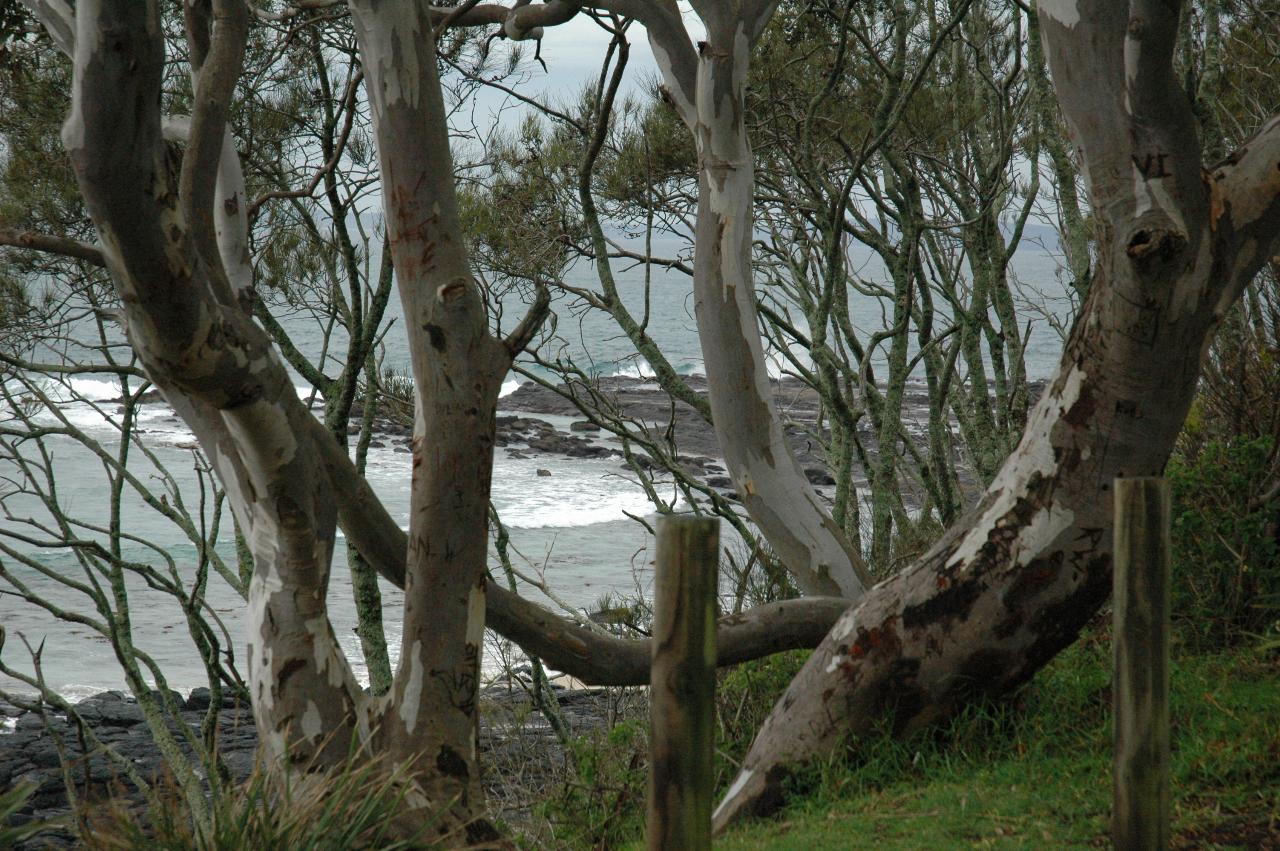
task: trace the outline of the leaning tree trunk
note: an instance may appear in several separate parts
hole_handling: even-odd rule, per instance
[[[1266,259],[1280,229],[1280,118],[1272,120],[1252,141],[1220,165],[1202,168],[1192,114],[1173,72],[1172,59],[1179,9],[1165,0],[1040,0],[1041,23],[1060,102],[1082,155],[1098,226],[1099,262],[1086,304],[1065,348],[1059,372],[1031,414],[1023,439],[974,510],[913,567],[874,588],[839,620],[767,719],[714,819],[720,828],[745,812],[773,807],[791,766],[824,753],[882,720],[899,734],[945,718],[976,696],[1001,692],[1027,679],[1070,643],[1107,597],[1110,586],[1110,488],[1114,477],[1160,475],[1193,397],[1203,353],[1218,321]]]
[[[772,15],[774,4],[755,2],[740,10],[728,4],[694,5],[708,29],[695,54],[681,25],[663,29],[652,18],[645,20],[670,100],[694,136],[698,155],[699,184],[694,267],[695,312],[706,372],[713,423],[730,476],[745,509],[806,594],[859,598],[871,581],[862,559],[830,516],[801,469],[788,442],[775,402],[758,324],[752,266],[754,164],[745,126],[745,97],[751,47]]]

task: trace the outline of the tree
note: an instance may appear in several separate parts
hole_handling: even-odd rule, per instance
[[[72,106],[62,137],[123,307],[129,338],[147,374],[198,437],[252,551],[254,571],[249,590],[248,684],[264,749],[281,766],[325,767],[346,758],[352,740],[399,763],[421,758],[406,800],[405,827],[422,822],[427,810],[448,809],[441,828],[484,840],[492,831],[481,819],[475,748],[477,670],[485,610],[486,527],[495,406],[501,379],[546,314],[544,297],[504,340],[490,334],[460,228],[444,110],[435,61],[435,28],[460,16],[409,2],[351,3],[380,161],[387,232],[405,315],[417,396],[409,546],[398,554],[406,597],[401,664],[386,700],[373,700],[359,689],[335,640],[323,603],[337,520],[344,513],[350,539],[361,548],[360,525],[382,521],[365,488],[349,485],[355,470],[330,433],[305,410],[269,337],[251,320],[242,179],[226,125],[249,31],[249,11],[237,0],[185,5],[194,84],[190,121],[167,121],[160,111],[166,47],[157,3],[79,3],[74,14],[59,2],[32,2],[57,44],[74,58]],[[523,37],[578,12],[576,3],[473,9],[476,22],[502,22],[509,37]],[[801,540],[793,558],[816,588],[836,588],[833,571],[853,590],[849,554],[811,561]],[[748,430],[781,439],[777,419],[766,401]],[[688,90],[692,46],[685,35],[678,83]],[[743,351],[762,363],[752,312]],[[741,438],[735,444],[747,472],[761,464]],[[813,497],[793,461],[780,482],[792,481]],[[657,23],[679,21],[671,4]],[[418,148],[399,145],[405,137],[422,140]]]
[[[61,0],[29,0],[56,40],[74,56],[73,104],[63,137],[144,370],[196,433],[254,554],[248,684],[265,750],[284,770],[345,760],[350,745],[415,766],[402,821],[406,831],[443,807],[442,829],[485,840],[474,743],[478,652],[485,616],[534,650],[586,666],[617,648],[583,639],[484,581],[496,394],[503,377],[547,314],[545,291],[505,338],[491,331],[467,256],[436,63],[437,30],[449,25],[500,25],[509,39],[529,39],[587,9],[633,18],[646,26],[670,101],[696,144],[698,175],[693,275],[713,423],[745,509],[805,591],[862,599],[838,621],[763,730],[718,815],[721,824],[775,793],[788,764],[836,744],[849,729],[886,714],[903,730],[942,717],[975,693],[1003,689],[1025,678],[1071,640],[1109,588],[1106,491],[1114,475],[1158,472],[1191,400],[1203,345],[1216,321],[1266,258],[1277,228],[1277,121],[1203,183],[1193,124],[1171,66],[1178,15],[1148,0],[1121,9],[1098,0],[1043,0],[1043,32],[1063,109],[1081,146],[1099,227],[1097,263],[1083,317],[1068,342],[1061,372],[1028,418],[1024,437],[974,510],[910,569],[871,589],[859,554],[818,500],[791,453],[772,396],[759,328],[752,266],[754,162],[745,125],[750,56],[778,5],[767,0],[693,3],[707,35],[695,48],[674,0],[471,4],[440,10],[407,0],[350,0],[379,158],[387,233],[409,339],[416,397],[411,522],[407,537],[395,528],[331,433],[302,406],[268,335],[250,319],[237,161],[225,128],[250,26],[241,0],[190,0],[185,7],[195,82],[189,126],[165,142],[160,94],[165,60],[161,21],[155,0],[80,0],[73,16]],[[387,698],[373,699],[356,686],[324,611],[324,596],[338,522],[360,554],[407,591],[401,661]]]
[[[1217,165],[1203,165],[1194,114],[1173,68],[1181,3],[1040,0],[1040,24],[1058,98],[1083,162],[1096,223],[1097,258],[1084,308],[1067,342],[1058,375],[1032,411],[1022,440],[976,507],[918,562],[875,588],[841,618],[784,695],[756,739],[715,818],[721,827],[742,813],[774,804],[789,767],[834,748],[879,721],[902,733],[939,720],[978,695],[1001,693],[1027,679],[1073,640],[1110,591],[1110,492],[1113,478],[1161,473],[1195,392],[1203,355],[1215,328],[1273,251],[1280,227],[1280,116],[1271,119],[1245,144]]]

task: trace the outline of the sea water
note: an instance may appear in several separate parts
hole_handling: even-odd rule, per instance
[[[617,459],[575,459],[535,454],[521,460],[500,449],[495,454],[493,501],[510,534],[517,569],[553,590],[554,601],[522,582],[523,591],[549,606],[568,605],[586,614],[607,595],[645,595],[650,588],[652,547],[644,526],[634,520],[653,511],[644,493]],[[87,625],[62,620],[22,598],[15,587],[0,578],[0,617],[9,637],[2,656],[9,665],[29,672],[34,669],[21,639],[39,652],[46,685],[72,699],[124,684],[111,644]],[[615,270],[624,300],[637,318],[647,315],[649,332],[679,373],[700,374],[701,360],[689,277],[652,268],[647,299],[643,266]],[[98,618],[86,597],[38,570],[86,582],[84,569],[67,550],[39,546],[12,536],[43,537],[18,520],[24,516],[48,520],[35,498],[9,494],[4,501],[10,515],[0,520],[3,567],[21,584],[56,607]],[[136,426],[151,457],[134,450],[129,463],[132,473],[159,498],[182,499],[194,516],[200,513],[195,437],[163,403],[140,406]],[[134,642],[163,670],[169,687],[184,691],[207,682],[178,604],[131,572],[127,579]],[[1031,380],[1052,376],[1061,350],[1061,336],[1040,313],[1065,323],[1070,309],[1054,256],[1028,241],[1015,257],[1012,269],[1025,286],[1021,306],[1032,329],[1025,357]],[[543,351],[560,350],[594,375],[652,375],[652,367],[638,358],[611,318],[597,311],[583,311],[564,298],[557,300],[556,338]],[[109,515],[108,485],[101,459],[75,439],[53,435],[46,439],[62,509],[77,522],[75,537],[101,541]],[[119,556],[190,584],[199,561],[198,549],[168,520],[127,488],[121,509],[127,539]],[[121,385],[105,377],[78,376],[49,388],[58,408],[37,413],[37,422],[56,427],[62,416],[113,455],[118,447],[116,403]],[[369,452],[366,476],[394,519],[407,528],[410,458],[392,441]],[[357,637],[343,542],[340,535],[329,592],[330,619],[358,679],[368,681]],[[206,608],[243,675],[244,603],[218,575],[209,576]],[[383,582],[384,619],[392,661],[398,656],[401,596]],[[884,327],[882,304],[860,295],[851,307],[854,320],[863,331]],[[384,365],[408,369],[404,337],[394,329],[387,339]],[[286,320],[304,351],[319,352],[319,338],[303,319]],[[229,512],[223,516],[217,549],[233,567],[235,562]],[[576,286],[593,286],[593,272],[585,264],[569,272]],[[486,652],[486,670],[501,663],[502,649],[492,644]],[[0,688],[23,694],[31,689],[0,674]],[[502,387],[505,398],[524,380],[513,373]],[[773,351],[769,370],[781,375],[786,361]],[[867,256],[863,275],[877,275],[875,260]],[[572,418],[544,417],[565,430]],[[14,481],[17,470],[3,470],[4,478]],[[212,522],[208,504],[202,515]]]

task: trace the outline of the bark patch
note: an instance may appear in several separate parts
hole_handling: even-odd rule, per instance
[[[847,654],[851,660],[860,660],[876,649],[894,655],[901,646],[901,642],[895,631],[897,616],[890,616],[880,626],[869,629],[859,629],[855,641],[849,646]]]
[[[1011,613],[1020,611],[1025,604],[1037,596],[1054,582],[1060,574],[1063,561],[1063,553],[1057,552],[1047,558],[1035,560],[1018,571],[1004,597],[1004,604]]]
[[[444,351],[446,347],[445,335],[442,329],[437,325],[429,323],[423,326],[424,331],[428,334],[430,342],[433,348],[440,352]]]
[[[1080,630],[1096,612],[1109,595],[1111,588],[1111,556],[1107,554],[1094,554],[1084,566],[1084,576],[1077,588],[1057,603],[1049,605],[1036,614],[1029,624],[1035,639],[1027,654],[1027,666],[1030,671],[1036,670],[1076,639]]]
[[[442,775],[466,781],[469,777],[469,770],[466,762],[457,751],[447,745],[442,745],[437,755],[436,762],[437,768]]]
[[[296,673],[307,666],[306,660],[296,657],[289,660],[282,665],[277,676],[277,686],[280,691],[284,690],[289,679]]]
[[[939,581],[940,590],[921,603],[904,608],[902,615],[902,626],[907,629],[915,629],[935,624],[963,619],[967,616],[972,606],[981,595],[985,586],[976,578],[951,583],[945,587],[940,574]]]

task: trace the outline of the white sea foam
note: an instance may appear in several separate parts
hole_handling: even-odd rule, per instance
[[[551,457],[532,461],[499,458],[495,462],[493,498],[503,522],[510,527],[526,529],[580,527],[626,519],[627,514],[644,515],[653,510],[645,494],[633,484],[620,476],[612,475],[617,461],[574,462],[567,464]],[[538,464],[544,464],[551,476],[537,476]]]
[[[117,399],[122,396],[121,384],[117,379],[95,378],[90,378],[79,376],[72,376],[68,381],[70,393],[80,399],[101,402]],[[61,390],[63,394],[67,394],[67,388],[55,386],[54,391]],[[135,380],[130,382],[131,389],[135,389],[139,383]],[[65,401],[72,397],[64,395],[57,401]]]
[[[499,398],[504,398],[515,392],[524,382],[518,379],[508,379],[503,384],[499,393]]]
[[[537,499],[529,499],[502,512],[503,522],[514,528],[532,529],[537,528],[566,528],[587,526],[626,519],[627,515],[644,516],[652,511],[652,507],[643,493],[631,494],[620,494],[594,501],[588,506],[566,500],[548,501],[542,504]]]
[[[633,361],[627,363],[620,366],[610,374],[613,377],[648,378],[652,378],[656,377],[656,372],[648,362],[642,358],[638,358]]]
[[[58,694],[67,700],[69,703],[74,704],[93,695],[100,694],[108,689],[100,686],[76,683],[68,683],[61,686],[57,689]]]

